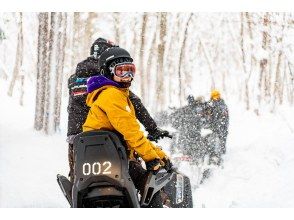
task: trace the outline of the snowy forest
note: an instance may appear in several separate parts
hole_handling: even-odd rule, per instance
[[[111,40],[129,52],[134,60],[137,71],[131,90],[138,95],[152,116],[174,107],[178,108],[187,105],[187,98],[190,94],[195,97],[202,96],[208,101],[213,88],[219,90],[229,109],[230,119],[227,152],[224,158],[224,166],[215,172],[213,177],[201,187],[195,185],[193,189],[194,207],[294,207],[293,171],[294,167],[293,145],[294,139],[294,13],[256,12],[223,13],[175,12],[88,12],[41,12],[37,13],[21,12],[0,13],[0,86],[1,90],[0,127],[0,174],[0,207],[67,207],[65,200],[59,190],[54,176],[59,172],[68,173],[66,133],[67,125],[68,79],[75,71],[78,63],[90,56],[90,47],[97,38],[101,37]],[[43,160],[36,171],[39,175],[19,173],[19,168],[30,169]],[[193,170],[185,166],[183,170],[187,170],[193,186]],[[20,185],[19,178],[31,180]],[[40,193],[41,185],[46,186],[48,190]],[[11,185],[10,179],[18,181]],[[162,140],[163,146],[168,142]]]
[[[22,106],[25,94],[25,84],[31,82],[35,84],[37,96],[35,103],[35,129],[51,133],[58,129],[60,122],[60,106],[62,101],[66,101],[67,91],[67,78],[74,73],[77,63],[89,56],[90,47],[94,40],[101,36],[112,40],[130,52],[138,69],[138,76],[132,88],[141,98],[151,112],[157,112],[172,106],[182,106],[186,101],[186,97],[190,94],[196,95],[208,94],[211,89],[218,88],[227,100],[236,99],[245,109],[255,111],[257,115],[262,111],[275,111],[276,106],[285,104],[293,106],[294,99],[293,50],[293,30],[294,19],[291,13],[216,13],[210,14],[198,13],[74,13],[51,13],[4,13],[0,15],[1,45],[1,70],[0,74],[1,80],[9,81],[8,96],[17,95]]]

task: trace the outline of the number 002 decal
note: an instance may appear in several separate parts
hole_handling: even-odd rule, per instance
[[[102,163],[102,166],[100,162],[95,162],[91,165],[90,163],[84,163],[82,167],[83,171],[83,174],[87,176],[88,175],[92,174],[94,175],[107,174],[111,174],[111,170],[110,170],[112,165],[110,161],[106,161]]]

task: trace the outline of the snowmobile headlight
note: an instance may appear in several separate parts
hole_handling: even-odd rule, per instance
[[[182,202],[183,202],[184,198],[184,179],[182,175],[178,174],[177,173],[176,189],[176,203],[178,204]]]

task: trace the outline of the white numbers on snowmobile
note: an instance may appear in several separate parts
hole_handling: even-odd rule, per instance
[[[83,166],[83,174],[85,175],[89,175],[91,172],[91,165],[88,163],[84,163]]]
[[[94,164],[93,162],[92,169],[92,173],[95,175],[99,175],[101,171],[101,164],[97,162],[95,162]]]
[[[111,174],[111,170],[110,169],[112,165],[110,161],[106,161],[102,163],[102,165],[98,162],[94,162],[92,165],[92,167],[90,163],[84,163],[82,168],[83,170],[83,174],[86,175],[86,176],[91,174],[92,173],[94,175],[107,174]]]
[[[107,161],[106,160],[103,164],[103,166],[106,165],[108,165],[103,172],[103,174],[111,174],[111,171],[109,170],[111,167],[111,162]]]

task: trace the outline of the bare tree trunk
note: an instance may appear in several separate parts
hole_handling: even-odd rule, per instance
[[[8,96],[12,96],[14,87],[19,74],[20,70],[22,66],[23,58],[23,31],[22,16],[22,12],[19,13],[20,19],[20,20],[18,24],[18,30],[19,28],[18,36],[16,54],[16,56],[14,68],[11,82],[9,88],[8,92]]]
[[[9,79],[8,78],[8,72],[1,60],[0,58],[0,75],[1,73],[0,77],[1,77],[5,80]]]
[[[265,95],[265,83],[266,73],[268,62],[268,57],[263,57],[260,61],[260,74],[258,86],[259,90],[258,101],[259,105],[261,105],[261,100],[264,99]],[[268,41],[269,35],[268,30],[269,22],[269,13],[266,13],[263,19],[264,30],[262,33],[262,49],[265,51],[263,52],[267,51],[268,47]]]
[[[183,89],[184,83],[184,79],[185,77],[183,73],[178,71],[180,67],[181,47],[183,46],[181,37],[184,38],[184,36],[180,34],[179,35],[179,30],[182,30],[182,21],[183,13],[179,12],[180,13],[177,13],[176,19],[173,39],[174,41],[175,42],[172,48],[169,49],[176,51],[175,52],[175,57],[178,57],[177,61],[176,63],[174,58],[172,58],[170,59],[170,63],[168,64],[173,64],[173,65],[172,69],[175,73],[178,79],[178,83],[177,94],[180,106],[184,105],[183,104],[184,94],[184,87]],[[175,47],[174,45],[177,44],[178,46],[179,47]]]
[[[292,71],[290,62],[288,61],[287,60],[289,72],[289,79],[290,77],[289,82],[290,80],[289,85],[288,89],[289,88],[288,94],[290,105],[292,106],[294,102],[294,75]]]
[[[148,15],[145,11],[143,15],[143,16],[141,32],[141,39],[140,46],[139,61],[140,59],[139,68],[139,72],[141,79],[141,97],[144,102],[146,99],[145,88],[146,90],[146,73],[144,68],[145,64],[144,62],[145,42],[146,24],[148,19]]]
[[[82,57],[84,57],[84,54],[80,55],[81,51],[81,46],[82,46],[80,42],[82,35],[80,34],[81,30],[81,17],[80,12],[74,12],[73,25],[72,44],[72,48],[70,48],[72,52],[71,58],[72,56],[71,65],[71,73],[73,74],[75,71],[77,65],[81,58]]]
[[[24,85],[25,75],[20,75],[21,89],[20,94],[21,92],[20,99],[20,105],[23,106],[24,91],[26,91],[24,89]]]
[[[182,107],[182,101],[184,98],[185,93],[184,90],[185,86],[183,85],[185,81],[184,80],[187,73],[186,72],[186,71],[182,71],[182,64],[185,57],[185,54],[184,54],[186,46],[186,43],[188,35],[188,28],[193,16],[193,13],[191,13],[185,25],[185,28],[183,40],[180,51],[179,60],[178,72],[179,84],[179,90],[180,104]],[[182,73],[184,72],[184,74]]]
[[[209,55],[208,52],[203,44],[201,39],[199,37],[199,41],[201,45],[201,47],[202,49],[206,60],[209,68],[210,69],[211,83],[211,89],[214,89],[215,87],[215,81],[213,75],[214,70],[213,65],[213,64]]]
[[[44,13],[39,13],[38,17],[39,21],[38,40],[38,50],[37,71],[37,85],[36,96],[35,115],[34,128],[37,130],[41,130],[43,127],[44,118],[45,98],[46,75],[47,71],[46,67],[47,67],[48,58],[47,54],[48,48],[47,49],[48,35],[48,13],[46,12]]]
[[[179,33],[180,25],[179,18],[181,13],[177,13],[177,14],[173,16],[172,13],[169,17],[174,20],[174,24],[171,28],[170,32],[171,38],[169,43],[170,44],[166,46],[168,52],[174,52],[172,56],[167,55],[166,60],[166,66],[167,66],[166,70],[168,73],[168,80],[167,78],[168,86],[168,103],[174,100],[176,95],[176,99],[180,100],[179,87],[179,80],[175,81],[178,81],[178,86],[174,84],[175,79],[178,77],[178,73],[175,70],[179,64],[175,62],[175,56],[176,51],[174,51],[174,47],[179,41],[179,36],[178,31]]]
[[[246,109],[248,110],[250,109],[250,105],[249,88],[249,84],[248,86],[249,79],[251,75],[252,67],[250,68],[249,73],[246,67],[246,54],[244,46],[245,30],[245,16],[247,16],[248,27],[250,35],[250,38],[252,38],[252,34],[251,27],[250,23],[251,23],[248,13],[241,12],[241,33],[240,31],[241,38],[241,44],[243,69],[245,76],[244,87],[245,85],[245,97]],[[252,51],[251,51],[250,50],[251,56],[252,57]],[[252,59],[251,60],[251,67],[252,65]],[[251,49],[252,50],[252,47]]]
[[[88,17],[86,22],[84,38],[84,50],[82,51],[89,51],[89,49],[92,43],[92,37],[94,33],[93,24],[94,19],[97,17],[97,14],[93,12],[89,12]]]
[[[39,18],[40,22],[39,27],[38,50],[38,68],[36,108],[35,127],[38,130],[43,130],[47,134],[55,132],[58,130],[60,122],[60,110],[62,89],[63,73],[63,68],[65,52],[66,38],[66,33],[67,17],[61,13],[51,12],[49,21],[48,13],[40,13]]]
[[[50,27],[49,38],[48,45],[49,43],[48,52],[48,59],[47,68],[46,77],[45,106],[45,107],[44,130],[46,134],[49,134],[50,130],[50,119],[52,118],[52,114],[51,107],[55,104],[53,103],[52,102],[52,91],[54,87],[55,89],[55,83],[57,83],[53,81],[52,74],[51,75],[52,70],[55,66],[54,58],[53,44],[55,43],[55,39],[54,39],[56,32],[56,12],[51,12]]]
[[[57,86],[55,91],[54,106],[54,131],[58,131],[60,124],[60,115],[61,105],[62,85],[64,73],[63,68],[64,70],[65,50],[66,43],[67,35],[66,37],[67,19],[67,13],[59,13],[59,26],[58,39],[60,39],[60,41],[58,47],[58,51],[60,51],[61,52],[57,54],[57,61],[56,74],[55,78],[57,83]]]
[[[52,12],[51,15],[50,36],[49,39],[49,65],[46,92],[46,100],[45,104],[46,112],[45,118],[44,129],[45,133],[48,134],[56,132],[59,128],[60,120],[60,110],[62,89],[63,73],[64,54],[66,34],[66,17],[64,17],[62,13],[56,13]]]
[[[159,108],[158,109],[159,111],[162,110],[162,107],[165,103],[164,97],[165,99],[164,92],[164,62],[165,44],[165,40],[167,25],[167,21],[166,19],[167,15],[166,11],[161,13],[157,15],[160,17],[160,24],[159,28],[160,30],[159,37],[158,54],[158,69],[157,73],[156,90],[156,104],[157,102]]]
[[[120,33],[121,35],[120,30],[120,13],[118,12],[114,12],[113,15],[114,20],[115,34],[115,43],[119,45],[120,43]]]
[[[150,50],[149,50],[147,63],[146,74],[147,87],[150,88],[151,88],[152,77],[151,76],[151,70],[152,66],[154,68],[158,67],[155,65],[153,65],[153,61],[155,58],[157,54],[156,53],[156,29],[153,34],[153,38]],[[149,104],[149,103],[153,104],[153,101],[149,101],[149,98],[147,104]],[[152,98],[149,96],[146,96],[146,98],[147,100],[147,97]]]
[[[252,28],[253,30],[252,26],[253,22],[249,13],[247,11],[245,14],[247,21],[247,23],[249,34],[251,41],[253,40],[253,33]],[[249,72],[252,72],[253,64],[254,63],[258,62],[257,61],[253,53],[252,52],[251,50],[251,64],[252,62],[251,68]],[[251,48],[253,51],[253,43],[251,43]]]
[[[271,38],[272,38],[270,34],[271,32],[272,25],[270,19],[270,15],[268,12],[268,28],[267,45],[267,50],[268,50],[270,55],[268,57],[268,62],[267,60],[268,66],[268,71],[266,71],[264,78],[264,97],[267,103],[268,102],[270,101],[271,82],[271,77],[272,73],[271,69],[272,65],[272,56],[273,52],[271,48]]]
[[[250,58],[251,56],[250,63],[250,68],[248,72],[248,74],[245,81],[245,86],[246,108],[248,111],[250,108],[250,102],[249,85],[249,81],[253,71],[253,66],[255,65],[256,61],[256,60],[253,53],[253,42],[252,44],[253,39],[252,26],[252,21],[248,12],[245,13],[245,14],[247,21],[248,30],[251,42],[250,43],[250,49],[251,47],[250,54]]]
[[[244,65],[242,65],[244,73],[246,74],[247,73],[246,64],[246,55],[244,45],[244,23],[245,23],[244,19],[245,15],[244,17],[244,12],[241,12],[240,18],[241,16],[241,20],[240,24],[241,23],[240,33],[240,37],[241,43],[240,41],[241,46],[242,56],[242,64]]]
[[[282,50],[279,51],[278,59],[277,63],[276,70],[275,82],[273,96],[274,94],[274,99],[273,104],[272,111],[276,111],[275,110],[277,99],[278,97],[279,99],[279,95],[281,87],[281,83],[280,70],[282,54],[283,54]]]
[[[284,55],[282,46],[283,44],[284,34],[284,30],[286,25],[285,13],[284,15],[283,22],[280,32],[281,33],[279,37],[277,37],[277,44],[281,45],[278,51],[278,55],[276,68],[275,72],[276,71],[274,84],[273,97],[273,102],[272,111],[276,111],[275,110],[277,103],[282,104],[283,100],[283,80],[281,70],[283,62],[283,55]],[[285,71],[284,74],[286,74]],[[278,102],[277,100],[278,98]]]
[[[4,65],[0,57],[0,78],[4,78],[2,79],[6,80],[8,79],[8,75],[9,75],[7,70]],[[1,28],[0,26],[0,44],[1,46],[2,41],[6,39],[5,33]],[[5,56],[4,52],[2,57],[4,61],[5,60]],[[6,49],[5,44],[3,50],[5,51]]]
[[[136,31],[135,31],[138,24],[138,20],[136,17],[132,22],[133,27],[132,25],[132,27],[134,31],[133,40],[132,38],[131,50],[130,48],[132,56],[134,59],[135,60],[136,60],[137,52],[137,36]],[[117,44],[118,44],[118,42],[114,42]]]
[[[246,108],[248,111],[250,107],[249,100],[249,96],[248,81],[246,79],[248,77],[247,75],[246,60],[246,55],[244,45],[244,32],[245,30],[244,25],[245,21],[244,16],[245,18],[244,12],[241,12],[241,16],[240,14],[241,20],[241,25],[240,34],[241,42],[242,59],[243,69],[245,76],[245,98]]]
[[[281,87],[279,95],[279,104],[282,105],[284,101],[284,96],[285,92],[283,92],[287,89],[285,87],[287,84],[287,77],[286,72],[287,74],[286,67],[286,61],[287,60],[283,59],[283,78]]]

